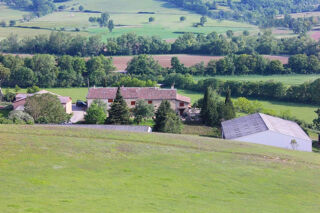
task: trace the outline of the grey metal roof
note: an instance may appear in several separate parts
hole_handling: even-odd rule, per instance
[[[260,113],[258,113],[222,122],[222,126],[224,137],[227,139],[232,139],[250,135],[253,134],[270,130],[271,131],[298,138],[306,140],[311,140],[308,135],[304,132],[298,124],[292,121],[285,120],[280,118]]]

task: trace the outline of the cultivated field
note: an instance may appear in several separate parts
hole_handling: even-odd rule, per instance
[[[31,36],[35,34],[48,33],[52,30],[59,30],[64,27],[65,32],[72,31],[76,28],[80,29],[82,35],[99,34],[105,39],[112,37],[118,36],[124,33],[133,32],[139,35],[158,36],[164,39],[176,38],[184,32],[205,33],[209,33],[215,31],[219,33],[223,33],[230,29],[236,32],[246,30],[253,31],[257,31],[257,27],[244,23],[229,21],[220,21],[209,19],[204,27],[193,27],[193,24],[199,22],[201,16],[187,11],[181,10],[168,3],[156,0],[116,0],[91,0],[90,2],[82,0],[74,0],[62,3],[56,5],[66,5],[67,7],[62,11],[53,13],[33,20],[29,22],[18,22],[17,26],[46,28],[44,30],[34,29],[23,31],[17,27],[10,28],[10,33],[16,33],[22,36]],[[87,13],[78,11],[80,5],[84,6],[85,10],[91,10],[104,12],[108,12],[113,20],[116,26],[112,33],[108,32],[107,28],[101,28],[94,24],[88,22],[89,16],[99,16],[100,14]],[[10,18],[18,20],[22,18],[23,12],[17,11],[15,16]],[[0,30],[0,39],[7,36],[8,32]],[[179,20],[181,16],[185,16],[187,21],[181,22]],[[152,16],[156,20],[150,24],[148,20]],[[7,11],[7,8],[0,8],[0,13]],[[155,14],[141,14],[141,12],[149,12]],[[77,34],[75,31],[71,33]],[[2,16],[0,15],[0,22]],[[5,20],[10,20],[6,18]]]
[[[293,74],[291,75],[270,75],[266,76],[256,75],[249,75],[229,76],[213,76],[215,77],[209,76],[194,76],[194,80],[199,80],[211,78],[215,78],[220,79],[226,81],[230,80],[233,81],[248,81],[252,82],[263,81],[270,81],[281,82],[286,85],[297,85],[302,84],[307,82],[311,82],[315,80],[320,78],[320,74],[304,75],[297,74]]]
[[[191,136],[159,134],[139,134],[80,129],[81,131],[74,129],[31,126],[12,126],[0,125],[0,212],[12,213],[19,212],[66,212],[71,213],[84,212],[228,212],[319,212],[320,186],[320,154],[298,152],[257,145],[225,141]]]
[[[173,56],[178,57],[181,63],[185,65],[186,67],[190,67],[194,65],[203,62],[206,66],[210,60],[218,60],[223,58],[225,56],[212,56],[196,55],[178,54],[174,54],[172,55],[153,55],[153,58],[157,61],[158,61],[161,66],[165,68],[170,67],[171,67],[171,60]],[[134,57],[132,56],[113,56],[113,63],[117,70],[126,70],[128,62]],[[289,57],[285,56],[264,55],[264,57],[270,60],[280,60],[283,64],[287,64],[288,62],[288,58]]]

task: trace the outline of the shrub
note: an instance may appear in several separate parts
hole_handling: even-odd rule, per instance
[[[41,91],[39,90],[41,89],[37,86],[35,85],[31,87],[28,87],[27,89],[27,93],[31,94],[34,93]]]
[[[66,113],[57,96],[47,93],[46,94],[36,95],[27,98],[26,100],[25,107],[25,111],[31,115],[36,123],[53,123],[58,124],[66,122],[70,119],[70,116]]]
[[[90,124],[102,124],[104,123],[107,116],[105,110],[102,106],[97,103],[93,102],[89,108],[88,107],[87,114],[85,116],[85,123]]]
[[[156,115],[155,120],[154,131],[162,132],[175,133],[181,133],[182,128],[182,124],[180,118],[174,111],[171,107],[169,101],[162,101],[155,115]]]
[[[13,123],[20,124],[34,124],[34,120],[32,116],[25,112],[21,111],[11,111],[9,114],[9,119],[12,120]]]

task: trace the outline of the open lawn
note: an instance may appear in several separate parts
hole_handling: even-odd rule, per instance
[[[278,115],[282,111],[284,111],[289,110],[293,116],[308,123],[312,123],[314,118],[316,118],[316,114],[315,111],[318,107],[316,106],[304,104],[292,103],[286,102],[272,101],[258,100],[262,105],[265,109],[271,109],[277,113]],[[187,96],[191,98],[192,102],[193,103],[194,103],[198,100],[203,97],[203,94],[201,93],[188,90],[178,90],[179,94]]]
[[[308,153],[279,149],[265,146],[233,142],[185,135],[143,134],[86,129],[82,130],[53,127],[25,126],[14,126],[0,125],[0,212],[12,213],[21,212],[66,212],[70,213],[83,212],[226,212],[288,212],[319,212],[320,186],[320,155],[316,153]]]
[[[306,82],[310,82],[320,78],[320,75],[315,74],[311,75],[303,75],[295,74],[293,75],[270,75],[266,76],[258,75],[250,75],[230,76],[213,76],[215,77],[209,76],[194,76],[194,80],[199,80],[211,78],[216,78],[225,81],[231,80],[232,81],[248,81],[252,82],[263,81],[268,81],[272,80],[277,82],[281,82],[286,85],[298,85]]]
[[[46,28],[56,30],[63,28],[67,31],[73,31],[76,27],[81,30],[81,34],[86,35],[101,34],[104,40],[110,37],[118,36],[124,33],[133,32],[139,35],[158,36],[165,39],[176,38],[184,32],[205,33],[209,33],[215,31],[219,33],[223,33],[230,29],[236,32],[246,30],[257,32],[257,27],[244,23],[229,21],[220,21],[209,19],[204,27],[193,27],[193,24],[199,22],[201,16],[175,7],[171,4],[157,0],[116,0],[91,0],[90,2],[82,0],[73,0],[56,5],[67,5],[66,9],[33,20],[29,22],[18,22],[16,26],[36,27]],[[85,10],[93,10],[103,12],[108,12],[116,25],[112,33],[108,32],[107,28],[101,28],[95,24],[91,24],[88,20],[90,16],[100,16],[100,14],[82,12],[78,11],[80,5],[84,6]],[[37,34],[45,34],[50,32],[50,30],[28,29],[10,28],[10,33],[15,33],[21,36],[31,36]],[[10,18],[17,20],[21,19],[23,12],[18,11],[13,13],[15,16]],[[0,14],[7,14],[9,9],[4,7],[0,7]],[[7,36],[8,32],[4,30],[0,30],[0,39]],[[186,16],[185,22],[179,22],[180,16]],[[155,21],[151,23],[148,22],[149,17],[154,17]],[[149,12],[155,14],[139,14],[139,12]],[[2,15],[0,15],[1,20]]]

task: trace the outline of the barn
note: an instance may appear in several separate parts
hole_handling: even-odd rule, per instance
[[[278,147],[288,149],[310,152],[312,151],[312,141],[306,133],[302,129],[297,123],[268,115],[260,113],[258,113],[222,122],[222,135],[224,139],[246,142],[266,145]]]

